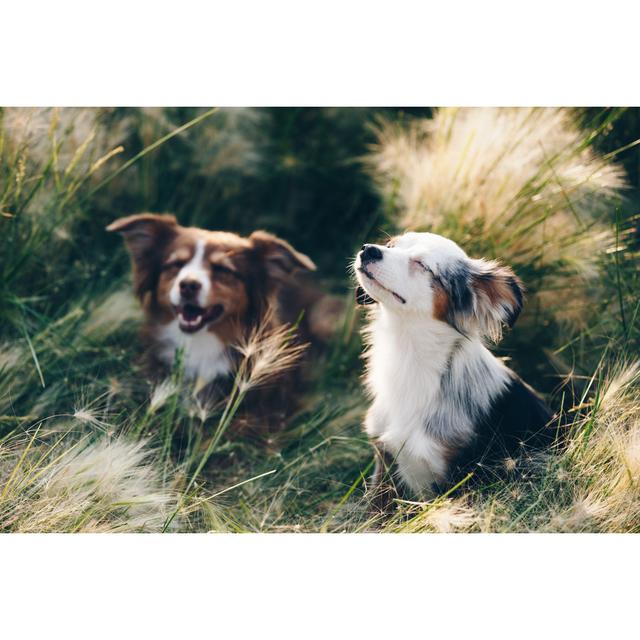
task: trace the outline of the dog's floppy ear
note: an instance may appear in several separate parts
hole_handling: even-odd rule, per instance
[[[356,299],[356,303],[363,306],[368,305],[375,304],[376,302],[364,289],[362,286],[358,285],[356,288],[355,295]]]
[[[255,250],[260,256],[264,262],[268,275],[278,281],[297,269],[304,269],[310,271],[316,271],[316,266],[312,260],[307,256],[295,250],[289,243],[274,235],[264,231],[255,231],[249,237]]]
[[[504,266],[495,261],[479,259],[471,261],[471,285],[475,295],[474,314],[478,323],[481,333],[489,337],[496,342],[501,338],[503,325],[511,328],[515,323],[523,307],[524,299],[524,287],[521,281],[514,273],[510,267]]]
[[[160,271],[160,263],[164,247],[175,236],[178,225],[176,219],[173,215],[163,215],[146,213],[119,218],[106,227],[107,231],[121,233],[131,257],[133,270],[134,292],[141,300],[146,292],[155,288]]]
[[[509,267],[503,266],[496,262],[479,259],[464,260],[438,277],[437,285],[442,287],[446,293],[446,315],[444,319],[461,333],[465,334],[476,331],[497,343],[501,338],[503,326],[512,327],[522,310],[524,298],[524,288],[521,282]]]

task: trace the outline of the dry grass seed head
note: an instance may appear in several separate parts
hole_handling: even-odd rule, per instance
[[[86,447],[66,437],[59,448],[53,446],[43,454],[42,447],[34,447],[25,452],[24,441],[20,446],[18,458],[15,451],[10,457],[5,450],[0,459],[3,468],[4,491],[0,504],[1,529],[20,532],[78,531],[89,532],[136,531],[159,531],[177,499],[172,492],[163,486],[160,474],[144,442],[129,442],[122,438],[111,440],[104,438]],[[12,484],[7,483],[7,469],[11,469]]]
[[[261,323],[252,330],[246,339],[235,346],[236,350],[241,354],[242,358],[239,369],[240,380],[239,384],[242,391],[246,391],[264,384],[294,366],[305,351],[308,345],[295,342],[294,329],[287,324],[273,324],[274,314],[270,309],[265,315]]]

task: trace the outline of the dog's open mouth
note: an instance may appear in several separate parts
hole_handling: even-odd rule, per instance
[[[375,283],[375,284],[389,293],[402,304],[406,304],[406,300],[401,296],[394,291],[389,289],[380,283],[364,266],[361,266],[357,269],[362,273],[369,279]]]
[[[211,307],[205,308],[190,303],[186,303],[177,307],[179,327],[183,332],[192,333],[196,332],[206,325],[218,320],[221,316],[224,310],[223,305],[219,304],[212,305]]]

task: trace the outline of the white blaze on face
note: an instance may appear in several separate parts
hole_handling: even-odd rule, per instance
[[[181,300],[180,291],[180,283],[185,280],[194,280],[200,283],[201,287],[198,295],[194,302],[200,306],[205,308],[210,290],[210,274],[204,260],[205,244],[205,239],[198,239],[196,243],[196,248],[193,256],[189,262],[183,266],[174,282],[170,292],[170,300],[173,305],[179,305]]]

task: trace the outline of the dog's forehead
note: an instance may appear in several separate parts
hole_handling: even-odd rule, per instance
[[[169,248],[169,253],[180,252],[189,252],[194,253],[199,245],[204,249],[202,257],[216,253],[221,253],[225,254],[237,252],[250,247],[250,241],[232,232],[216,231],[211,231],[203,229],[188,227],[182,227],[174,238]]]
[[[467,254],[453,241],[437,234],[426,232],[408,232],[396,239],[393,245],[397,248],[411,252],[412,255],[417,256],[429,261],[439,262],[448,262],[457,260],[467,258]]]

